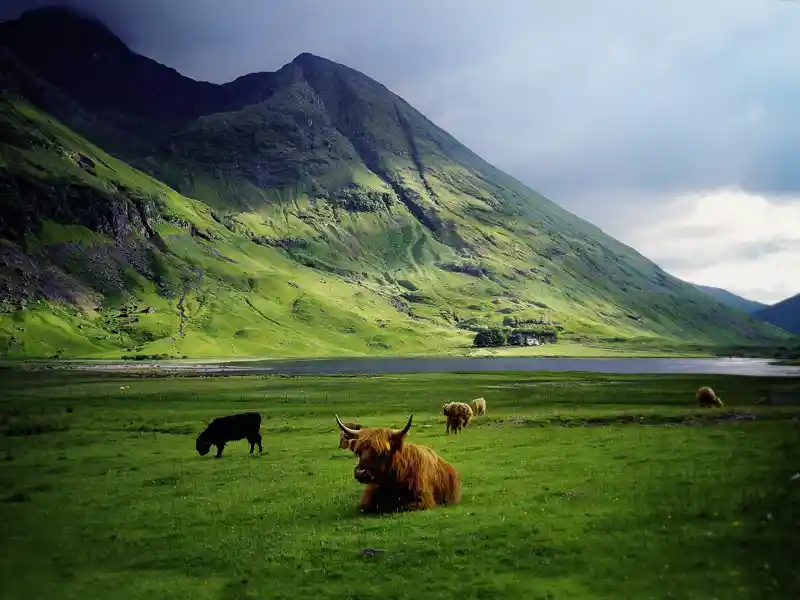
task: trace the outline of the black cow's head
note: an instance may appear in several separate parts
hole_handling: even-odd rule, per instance
[[[196,450],[200,456],[205,456],[209,451],[212,445],[212,443],[207,439],[205,435],[201,434],[196,441]]]

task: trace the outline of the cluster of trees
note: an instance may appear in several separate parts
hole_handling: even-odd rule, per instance
[[[557,331],[551,330],[512,330],[500,328],[492,328],[479,331],[474,338],[473,345],[477,347],[493,347],[509,345],[528,345],[528,340],[536,340],[537,344],[548,343],[557,343],[558,339]]]

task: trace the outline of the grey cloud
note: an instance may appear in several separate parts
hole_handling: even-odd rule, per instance
[[[656,201],[668,193],[735,185],[759,193],[800,196],[800,171],[795,164],[800,148],[800,41],[800,5],[774,0],[675,0],[663,3],[636,3],[622,0],[529,2],[525,0],[483,1],[440,0],[381,3],[365,0],[291,0],[264,2],[257,0],[70,0],[64,3],[92,12],[110,25],[132,48],[195,78],[220,82],[254,71],[277,69],[301,52],[309,51],[349,65],[381,81],[489,161],[590,220],[617,228],[629,212],[627,207]],[[15,16],[25,6],[50,4],[47,0],[9,1],[0,10],[0,18]]]
[[[735,248],[732,253],[732,258],[746,260],[757,259],[765,255],[781,253],[782,252],[796,252],[800,253],[800,243],[796,240],[775,239],[770,241],[748,244]]]
[[[784,252],[800,253],[800,246],[796,240],[784,240],[780,240],[747,243],[728,248],[723,251],[717,250],[704,253],[694,253],[684,256],[667,258],[659,262],[660,266],[667,270],[702,269],[714,266],[724,262],[732,263],[756,260],[766,256],[777,254]],[[704,228],[705,232],[701,235],[699,229],[690,233],[698,235],[680,237],[710,237],[712,230]]]

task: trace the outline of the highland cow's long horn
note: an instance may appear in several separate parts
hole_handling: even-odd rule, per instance
[[[413,414],[411,414],[411,415],[406,426],[405,426],[403,430],[399,431],[397,435],[401,437],[405,436],[407,434],[411,427],[413,418]]]
[[[343,424],[337,415],[335,415],[338,425],[343,432],[349,436],[354,437],[358,437],[359,434],[357,430],[354,430],[349,428]]]

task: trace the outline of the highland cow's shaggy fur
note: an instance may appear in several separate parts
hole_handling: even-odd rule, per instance
[[[699,388],[696,394],[696,400],[701,407],[720,407],[724,405],[721,398],[717,396],[712,388],[706,386]]]
[[[240,440],[244,438],[250,443],[250,454],[253,453],[256,444],[259,448],[259,453],[263,451],[260,427],[262,418],[259,412],[248,412],[215,418],[199,436],[196,441],[196,450],[201,456],[205,456],[209,451],[212,445],[216,445],[217,449],[216,458],[220,458],[227,442]]]
[[[432,449],[404,441],[411,426],[413,414],[404,429],[374,428],[350,429],[340,421],[337,414],[336,419],[341,430],[354,440],[352,448],[359,461],[353,472],[355,479],[366,486],[360,501],[360,511],[367,513],[379,513],[429,509],[439,505],[456,504],[460,501],[461,489],[461,479],[454,467],[436,454]]]
[[[340,441],[339,448],[344,449],[351,449],[352,444],[355,438],[351,437],[343,431],[340,431]],[[347,427],[352,430],[357,431],[362,429],[362,425],[356,422],[349,421],[345,421],[343,424]]]
[[[469,404],[473,411],[475,415],[486,415],[486,400],[482,397],[472,400]]]
[[[442,407],[442,412],[446,419],[446,433],[449,434],[451,430],[457,435],[462,428],[467,427],[474,415],[473,411],[469,404],[458,402],[445,403]]]

